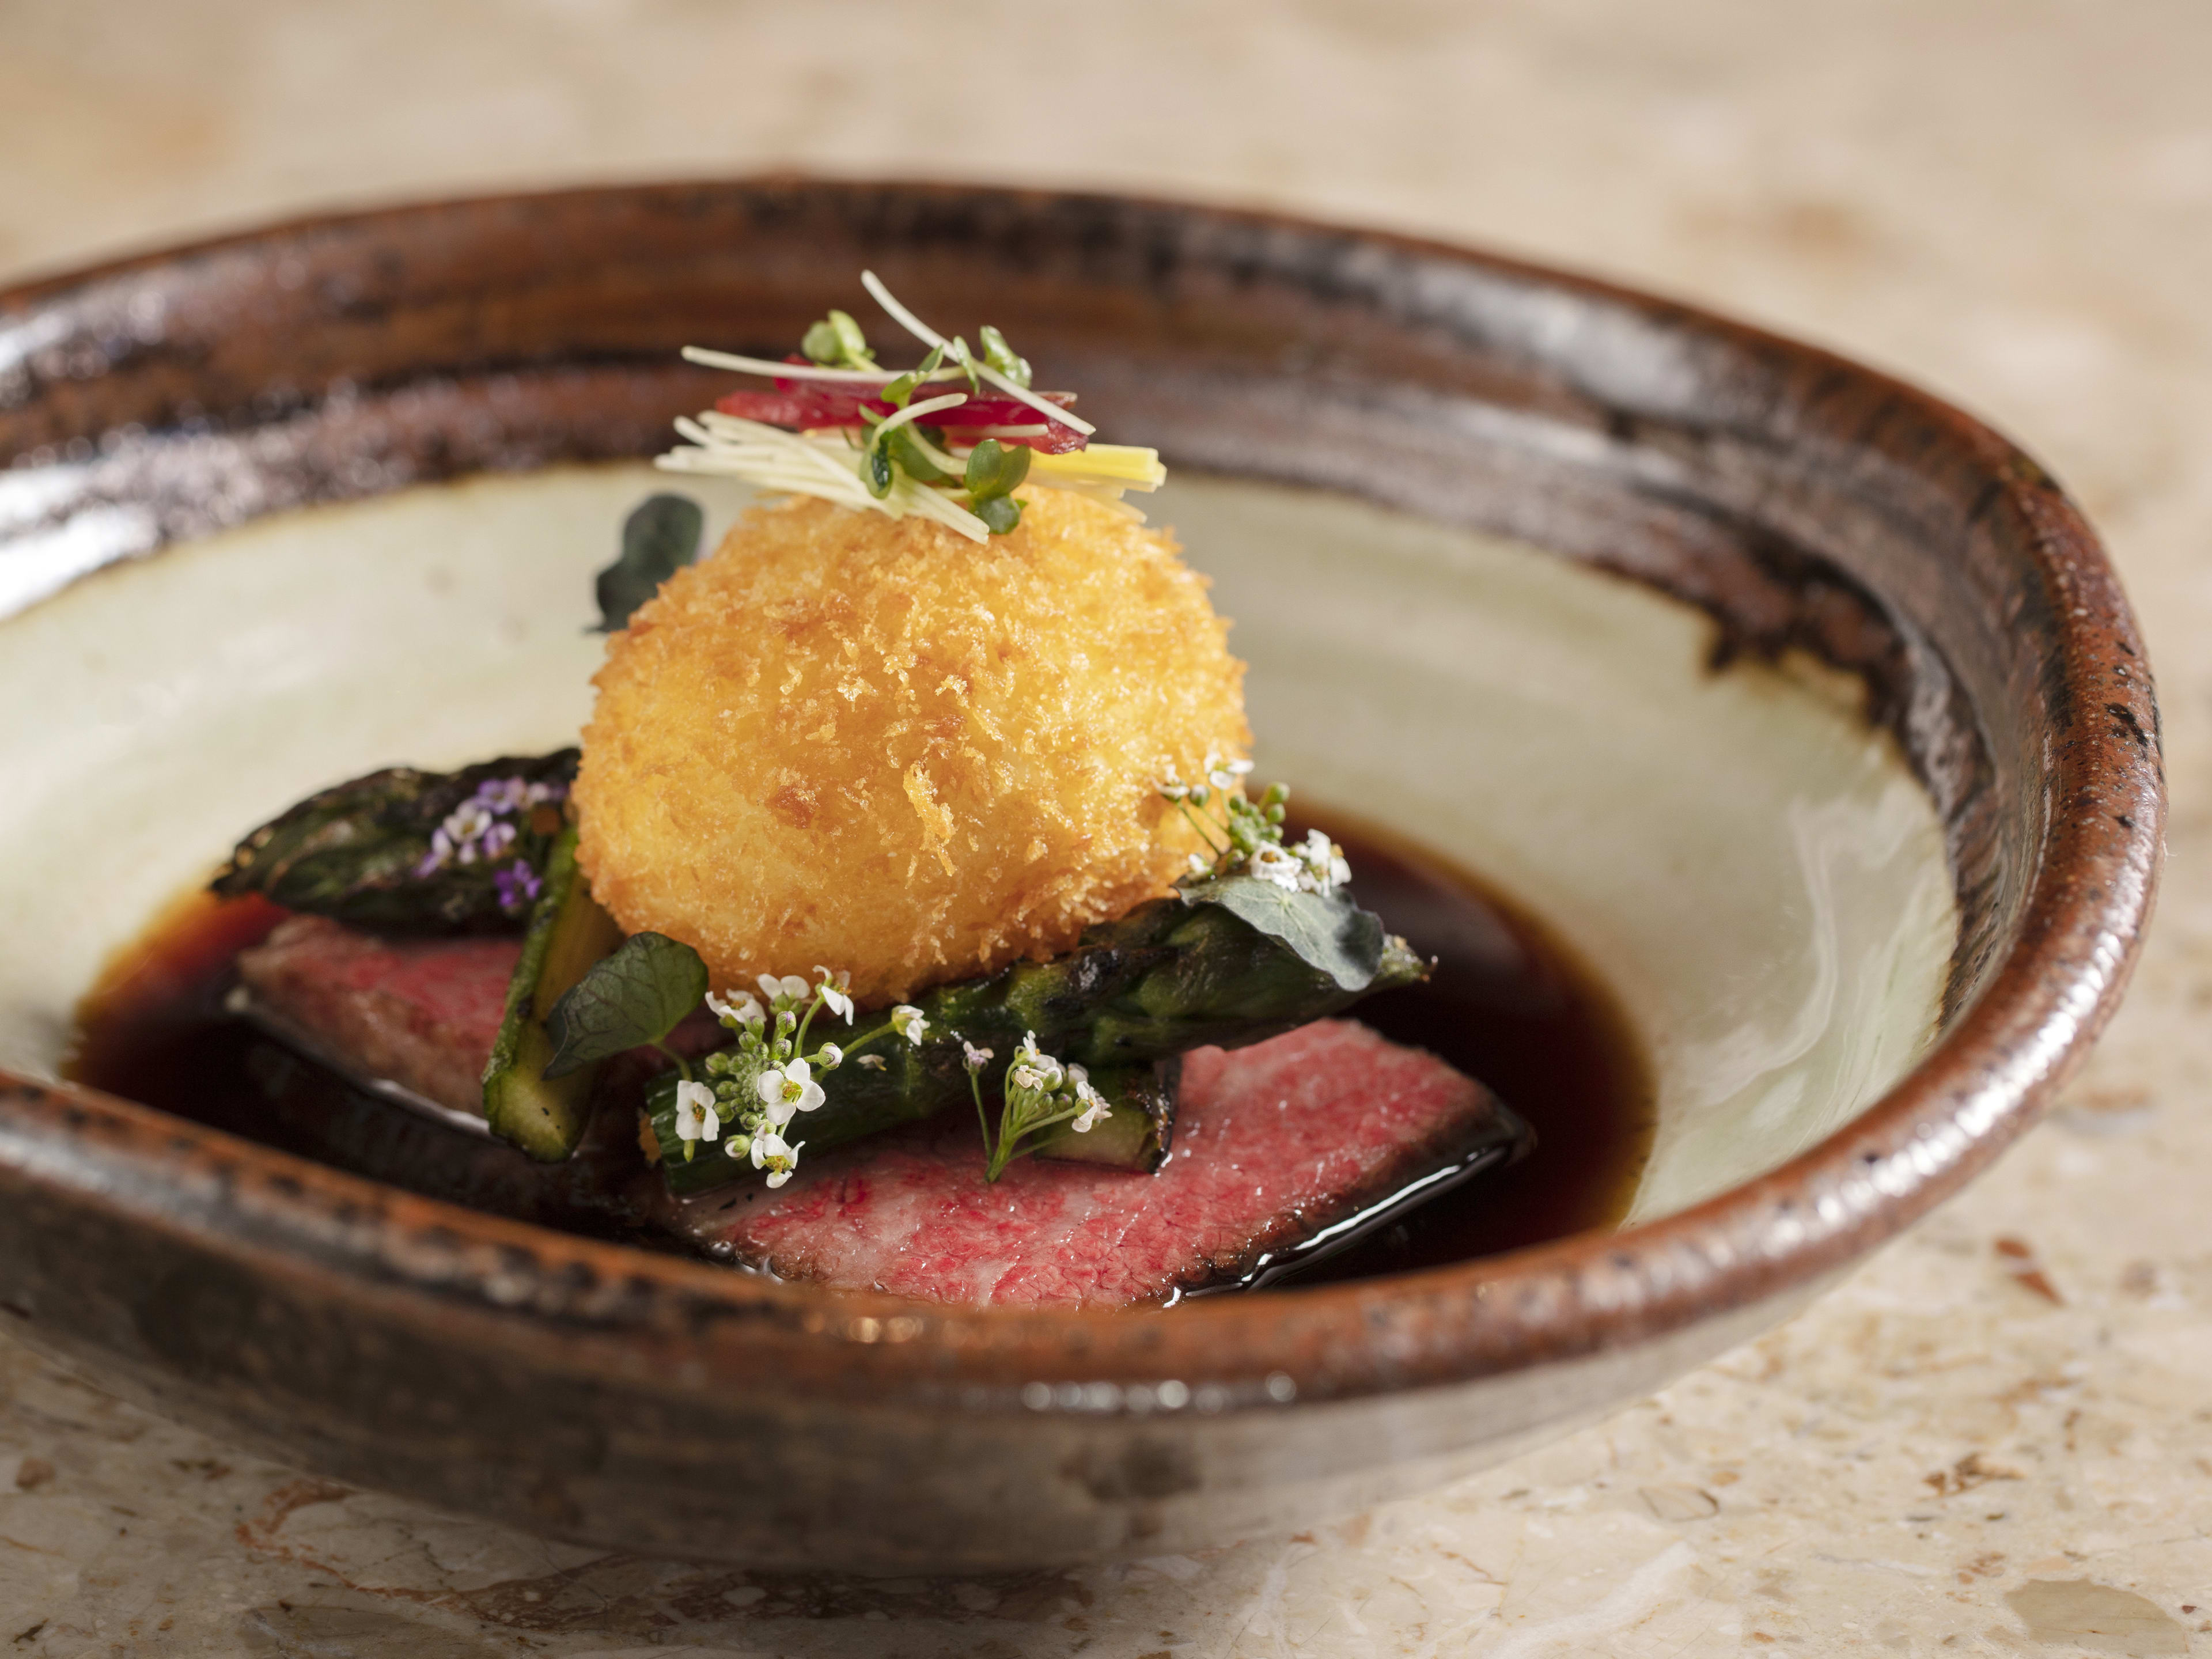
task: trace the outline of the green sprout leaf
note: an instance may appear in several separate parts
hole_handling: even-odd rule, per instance
[[[541,1075],[553,1079],[640,1046],[659,1043],[704,998],[710,981],[703,961],[690,946],[650,931],[629,937],[613,954],[599,962],[554,1005],[545,1022],[554,1050]]]
[[[875,358],[858,323],[847,313],[833,308],[826,318],[809,326],[801,342],[801,353],[814,362],[826,367],[873,368]]]
[[[1026,389],[1031,386],[1032,372],[1030,364],[1014,352],[999,330],[986,324],[981,331],[985,362],[1014,384]]]
[[[1258,932],[1280,940],[1308,965],[1330,976],[1342,990],[1364,991],[1374,979],[1383,959],[1385,936],[1379,917],[1355,905],[1346,895],[1297,891],[1256,876],[1227,875],[1190,883],[1178,890],[1186,903],[1218,905]]]
[[[928,459],[916,440],[915,426],[909,425],[894,428],[883,441],[883,447],[899,467],[917,482],[927,484],[945,481],[949,476]]]
[[[893,463],[886,447],[872,437],[861,458],[860,477],[872,495],[879,500],[886,497],[891,489],[895,477]],[[890,435],[895,438],[897,434],[896,431]]]
[[[621,556],[596,576],[595,597],[603,616],[592,631],[610,633],[623,629],[635,610],[651,598],[677,570],[697,560],[704,526],[703,509],[690,498],[673,494],[655,494],[633,510],[623,523]]]
[[[972,510],[993,535],[1006,535],[1019,525],[1023,503],[1006,496],[998,495],[974,503]]]
[[[1024,480],[1030,465],[1031,452],[1025,445],[1003,446],[995,439],[985,439],[976,445],[968,458],[963,482],[980,514],[980,504],[990,498],[1006,496]]]
[[[939,345],[914,369],[896,378],[886,385],[881,395],[883,399],[896,408],[905,408],[917,388],[927,380],[941,365],[945,351],[944,345]]]

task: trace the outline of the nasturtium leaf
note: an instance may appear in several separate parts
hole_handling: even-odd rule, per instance
[[[1025,389],[1031,386],[1032,370],[1029,362],[1013,351],[1000,331],[987,324],[981,330],[985,361],[1009,380]]]
[[[595,631],[613,632],[624,628],[634,611],[653,596],[677,570],[696,561],[699,554],[704,524],[702,508],[689,497],[665,493],[653,495],[632,511],[623,524],[621,556],[599,574],[594,588],[602,618]]]
[[[1023,503],[1004,495],[994,495],[973,503],[973,511],[993,535],[1008,534],[1019,524]]]
[[[1007,495],[1025,479],[1030,465],[1031,451],[1024,445],[1002,445],[995,439],[984,439],[971,451],[966,463],[963,483],[972,499],[979,503],[989,498]]]
[[[611,955],[600,961],[555,1004],[545,1022],[554,1051],[542,1074],[551,1079],[642,1045],[659,1042],[702,1001],[710,983],[704,963],[693,948],[657,933],[633,934]]]
[[[1385,934],[1379,916],[1357,907],[1346,895],[1297,891],[1256,876],[1227,875],[1186,884],[1179,890],[1185,902],[1218,904],[1260,933],[1280,940],[1309,966],[1328,975],[1345,991],[1362,991],[1373,981],[1382,959]]]

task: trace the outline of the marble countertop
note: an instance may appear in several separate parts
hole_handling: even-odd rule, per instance
[[[1267,204],[1497,245],[1693,297],[1869,359],[1943,392],[2020,437],[2069,483],[2107,535],[2144,620],[2163,691],[2173,804],[2166,891],[2131,1000],[2057,1113],[1992,1174],[1794,1322],[1602,1425],[1473,1481],[1295,1537],[1097,1570],[964,1581],[805,1579],[641,1561],[559,1546],[299,1475],[113,1402],[0,1339],[0,1651],[10,1655],[611,1656],[674,1648],[704,1655],[1261,1659],[1260,1656],[2212,1653],[2212,10],[2200,0],[1854,0],[1814,9],[1749,0],[1305,0],[904,7],[854,0],[785,7],[691,0],[392,0],[368,8],[242,0],[22,0],[0,11],[0,277],[319,206],[524,184],[771,167],[1073,182]]]

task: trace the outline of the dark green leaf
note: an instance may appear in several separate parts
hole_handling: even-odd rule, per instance
[[[1006,495],[995,495],[973,503],[973,510],[993,535],[1009,534],[1019,523],[1023,504]]]
[[[630,936],[614,954],[599,962],[556,1003],[546,1021],[554,1051],[542,1074],[550,1079],[642,1045],[659,1042],[704,999],[708,985],[708,969],[695,950],[666,936],[650,932]]]
[[[991,497],[1006,495],[1024,481],[1030,465],[1031,452],[1025,445],[1006,446],[993,439],[985,439],[976,445],[967,459],[963,483],[976,503]]]
[[[635,610],[651,598],[676,571],[698,558],[705,519],[700,505],[685,496],[656,493],[634,509],[623,523],[621,557],[598,574],[595,594],[603,616],[596,631],[611,632],[623,629]]]
[[[889,495],[894,481],[894,471],[891,459],[884,448],[872,441],[863,454],[860,472],[862,481],[872,496],[881,500]]]
[[[1030,363],[1013,351],[1001,333],[994,326],[986,325],[981,330],[985,361],[1009,380],[1025,389],[1031,386],[1032,372]]]
[[[1345,991],[1364,991],[1374,979],[1382,959],[1385,938],[1379,917],[1356,906],[1346,896],[1296,891],[1256,876],[1229,875],[1192,883],[1179,890],[1186,903],[1218,905],[1260,933],[1281,941],[1308,965],[1328,975]]]

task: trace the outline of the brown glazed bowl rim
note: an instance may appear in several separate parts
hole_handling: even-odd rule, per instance
[[[763,1281],[708,1264],[538,1228],[414,1194],[82,1088],[0,1072],[3,1109],[33,1130],[26,1173],[145,1230],[242,1261],[337,1307],[355,1300],[407,1321],[483,1322],[484,1340],[517,1364],[685,1393],[757,1374],[856,1401],[1019,1412],[1120,1410],[1127,1389],[1183,1379],[1207,1410],[1364,1395],[1468,1380],[1638,1344],[1821,1282],[1955,1192],[2029,1127],[2077,1065],[2123,994],[2156,885],[2165,800],[2142,732],[2157,729],[2146,668],[2142,714],[2074,720],[2063,740],[2046,731],[2043,798],[2051,804],[2017,932],[1977,996],[1905,1076],[1848,1124],[1778,1169],[1686,1209],[1620,1232],[1583,1233],[1504,1255],[1382,1279],[1190,1303],[1166,1315],[963,1310]],[[2135,622],[2097,537],[2071,501],[2014,444],[1948,403],[1818,349],[1613,283],[1433,241],[1194,204],[1136,202],[1165,214],[1346,237],[1383,251],[1465,264],[1659,318],[1703,336],[1879,390],[1974,459],[1994,481],[1982,510],[2029,525],[2039,577],[2061,602],[2044,680],[2054,708],[2094,708],[2112,695],[2095,678],[2116,650],[2144,662]],[[278,236],[471,204],[449,201],[295,220],[0,290],[0,317],[21,315],[82,285]],[[722,183],[926,191],[953,187],[775,179]]]

